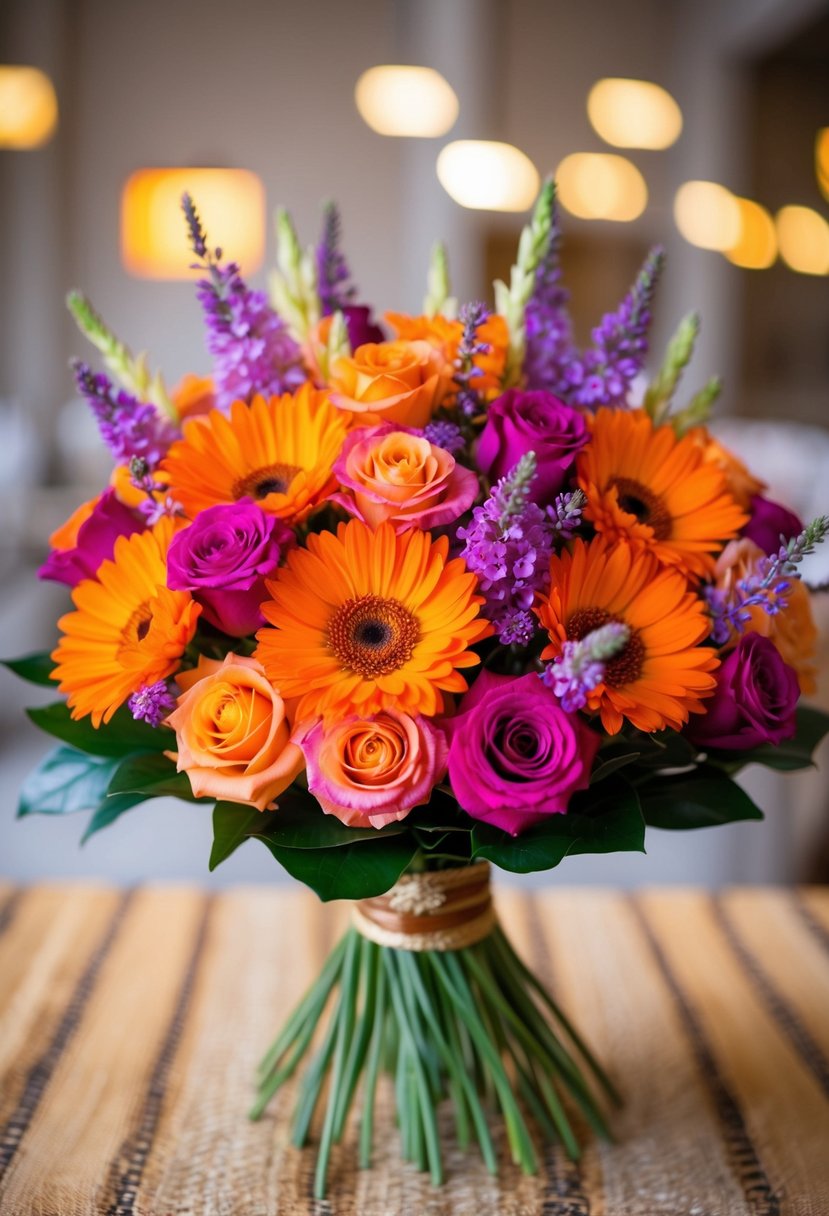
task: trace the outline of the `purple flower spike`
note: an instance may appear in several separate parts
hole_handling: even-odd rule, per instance
[[[586,706],[589,693],[604,679],[607,661],[622,650],[630,636],[630,627],[620,622],[611,622],[592,631],[579,641],[568,641],[564,643],[561,656],[540,673],[542,682],[554,692],[566,712],[574,712]]]
[[[107,376],[102,373],[94,373],[88,365],[79,360],[74,360],[72,366],[78,391],[85,398],[97,420],[102,437],[119,464],[128,463],[135,457],[144,461],[148,468],[155,468],[179,433],[170,421],[162,417],[154,405],[140,402],[132,395],[122,390],[116,390]]]
[[[235,399],[248,400],[256,393],[268,396],[294,391],[306,380],[306,374],[299,346],[290,335],[281,317],[270,306],[264,292],[251,290],[242,278],[236,263],[220,264],[221,250],[210,251],[200,219],[190,196],[185,194],[182,201],[193,251],[200,260],[198,268],[206,270],[209,277],[198,281],[197,295],[203,309],[207,328],[207,347],[213,358],[213,372],[218,408],[226,410]]]

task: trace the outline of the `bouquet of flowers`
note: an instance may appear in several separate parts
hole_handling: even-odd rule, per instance
[[[442,248],[433,257],[423,315],[385,314],[391,338],[356,299],[330,206],[319,246],[303,252],[288,214],[277,213],[278,263],[267,294],[248,288],[236,266],[210,247],[193,200],[182,199],[213,365],[210,378],[187,377],[173,392],[117,339],[83,296],[70,295],[70,310],[103,357],[104,372],[77,361],[73,373],[116,463],[110,485],[55,533],[41,575],[70,585],[73,599],[53,651],[7,662],[24,679],[57,686],[65,698],[29,715],[60,742],[24,784],[19,813],[92,811],[85,839],[148,799],[167,794],[201,803],[213,819],[212,869],[251,837],[324,900],[353,900],[353,924],[261,1063],[254,1117],[299,1069],[294,1142],[319,1134],[315,1193],[324,1195],[330,1152],[359,1101],[361,1164],[369,1165],[378,1075],[392,1073],[404,1154],[442,1180],[437,1104],[450,1100],[461,1144],[475,1138],[490,1170],[498,1168],[489,1115],[501,1112],[512,1159],[534,1172],[539,1135],[557,1139],[575,1157],[574,1109],[601,1135],[616,1091],[572,1024],[512,948],[496,919],[488,884],[491,864],[516,873],[554,868],[567,854],[643,849],[646,825],[683,830],[762,816],[733,776],[748,761],[786,770],[808,765],[829,718],[798,703],[814,686],[815,630],[799,562],[829,530],[827,517],[803,527],[705,427],[719,384],[714,380],[679,406],[676,392],[699,326],[694,315],[681,322],[658,373],[643,387],[652,301],[664,258],[655,249],[619,308],[602,319],[585,351],[574,345],[560,273],[553,183],[546,183],[521,238],[509,284],[495,283],[494,312],[478,302],[456,309]]]

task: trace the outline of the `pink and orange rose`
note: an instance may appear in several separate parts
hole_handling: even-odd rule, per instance
[[[478,492],[478,479],[474,472],[457,463],[451,454],[420,436],[388,425],[371,428],[358,428],[347,437],[341,454],[334,466],[334,474],[346,493],[333,496],[334,500],[355,516],[375,528],[388,519],[399,532],[416,527],[426,530],[452,522],[471,506]]]
[[[370,717],[351,716],[326,728],[320,721],[302,725],[293,735],[305,755],[309,790],[314,794],[324,811],[335,816],[347,826],[380,828],[405,818],[413,808],[428,802],[434,786],[445,774],[447,747],[443,733],[427,719],[389,709]]]
[[[284,702],[265,675],[257,660],[229,653],[222,662],[201,657],[197,669],[180,673],[176,680],[184,690],[166,723],[176,732],[177,753],[168,753],[176,760],[178,772],[187,772],[194,795],[233,801],[267,810],[302,770],[304,762],[301,750],[291,740]]]

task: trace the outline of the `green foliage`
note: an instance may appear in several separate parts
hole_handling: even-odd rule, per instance
[[[599,796],[591,790],[573,798],[567,814],[551,814],[540,824],[515,837],[497,828],[477,822],[472,832],[473,857],[486,859],[503,869],[520,874],[553,868],[569,854],[626,851],[644,852],[645,825],[636,791],[619,780],[607,783]]]
[[[0,665],[4,666],[20,678],[34,684],[42,686],[54,686],[51,675],[55,665],[48,650],[40,652],[34,652],[17,658],[0,660]]]
[[[22,816],[37,813],[58,815],[97,809],[106,798],[108,786],[115,768],[115,762],[105,757],[93,756],[61,744],[49,752],[24,781],[19,798],[18,815]]]
[[[74,720],[66,703],[61,701],[46,706],[27,709],[27,716],[41,729],[73,747],[93,755],[119,757],[135,751],[159,752],[171,746],[174,741],[173,734],[162,728],[152,728],[146,723],[134,720],[128,710],[123,707],[116,711],[109,723],[97,728],[93,726],[89,717]]]
[[[256,833],[253,838],[260,839],[291,876],[305,883],[324,901],[339,899],[362,899],[382,894],[390,889],[415,858],[419,847],[414,837],[406,833],[383,839],[382,833],[375,833],[375,839],[334,848],[316,849],[285,847],[276,842],[271,833]]]
[[[763,818],[763,814],[744,790],[723,772],[706,763],[693,771],[656,778],[638,789],[645,821],[651,826],[674,830],[683,830],[715,826],[737,821]]]
[[[162,754],[138,754],[125,757],[117,767],[110,783],[108,791],[109,795],[141,793],[147,798],[171,796],[190,801],[199,801],[193,793],[187,773],[177,773],[175,763]]]
[[[739,752],[711,749],[708,759],[712,763],[733,772],[749,764],[758,764],[777,771],[793,771],[814,767],[813,753],[822,740],[829,732],[829,715],[813,706],[801,705],[796,709],[796,732],[794,738],[776,745],[766,745],[747,752]]]

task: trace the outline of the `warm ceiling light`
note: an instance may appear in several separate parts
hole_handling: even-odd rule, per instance
[[[735,201],[739,209],[740,230],[739,237],[735,245],[725,250],[725,256],[735,265],[749,269],[765,269],[773,264],[777,255],[777,239],[774,221],[766,209],[759,204],[749,199],[737,197]]]
[[[45,144],[51,137],[57,125],[58,111],[56,94],[51,81],[47,75],[35,67],[15,65],[0,65],[0,148],[17,149],[32,149]]]
[[[249,171],[234,169],[178,168],[146,168],[133,173],[124,185],[121,201],[121,254],[124,267],[136,277],[159,279],[190,279],[193,258],[189,251],[185,224],[181,209],[181,195],[187,191],[191,194],[205,226],[211,247],[219,246],[249,274],[258,269],[263,262],[265,239],[265,194],[261,180]]]
[[[557,195],[562,205],[573,215],[585,219],[625,222],[635,220],[645,209],[648,199],[647,185],[639,170],[627,159],[618,155],[602,153],[573,153],[560,162],[556,175]]]
[[[785,206],[776,215],[777,233],[781,258],[792,269],[801,273],[819,275],[829,275],[829,225],[819,213],[807,207],[799,206]]]
[[[527,210],[533,203],[539,191],[540,179],[534,164],[521,150],[509,144],[491,141],[464,140],[451,142],[443,148],[437,157],[437,175],[441,184],[451,198],[462,206],[473,209],[514,212]]]
[[[672,145],[680,135],[682,128],[682,113],[674,98],[663,87],[651,82],[621,78],[605,78],[597,82],[590,91],[587,102],[588,116],[593,127],[600,137],[612,146],[647,149],[663,149]]]
[[[816,137],[815,154],[816,175],[822,192],[829,200],[829,126],[819,130]]]
[[[690,243],[701,248],[723,252],[736,247],[741,235],[741,212],[737,199],[728,189],[716,183],[708,181],[689,181],[680,186],[674,199],[674,217],[681,235]]]
[[[436,70],[424,66],[382,65],[368,69],[360,76],[355,87],[355,98],[358,111],[368,126],[378,133],[386,136],[437,137],[446,134],[455,123],[459,110],[458,98],[447,80]]]

